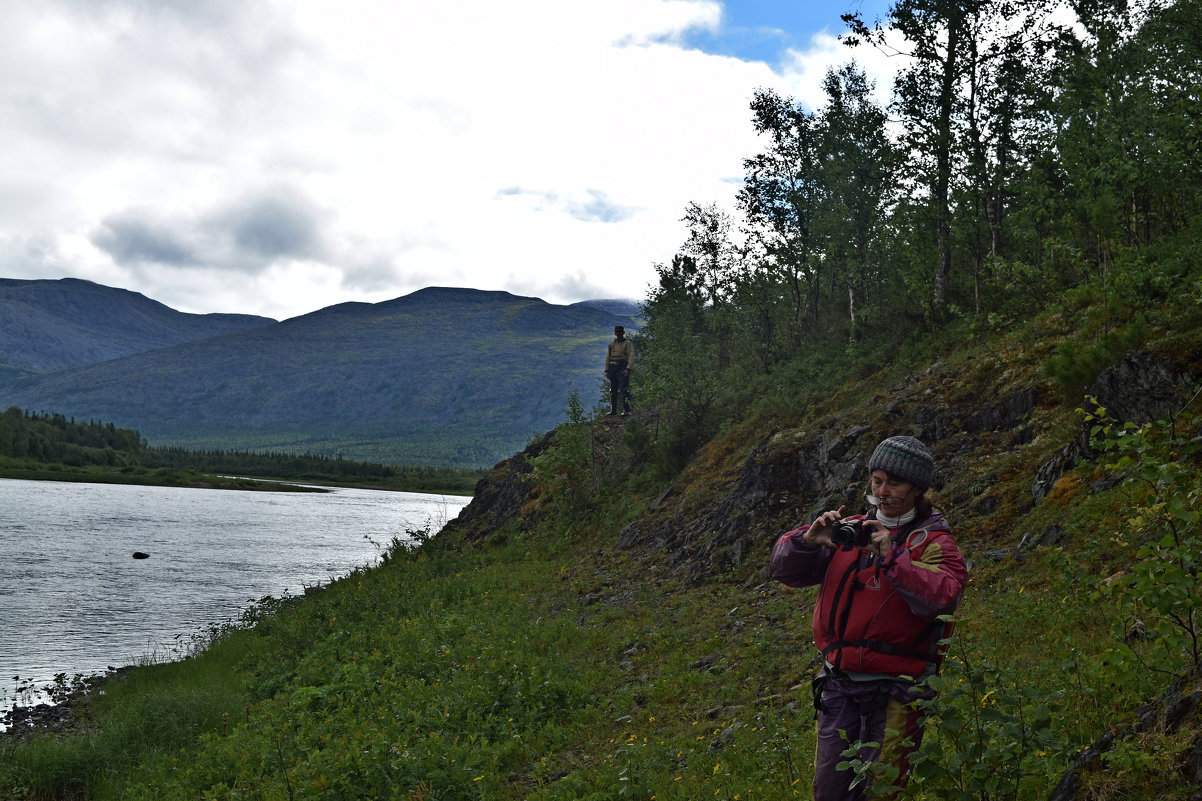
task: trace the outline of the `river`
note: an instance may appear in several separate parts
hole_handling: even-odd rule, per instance
[[[0,480],[0,711],[13,706],[19,684],[43,686],[57,675],[94,674],[116,666],[174,658],[187,646],[190,637],[213,625],[236,619],[247,606],[264,597],[303,593],[305,587],[328,582],[379,560],[383,547],[412,530],[438,530],[470,500],[464,497],[347,489],[323,493],[285,493]],[[149,558],[134,559],[134,552],[149,554]]]

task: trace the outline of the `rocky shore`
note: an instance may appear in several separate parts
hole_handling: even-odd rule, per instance
[[[89,676],[78,675],[69,680],[60,681],[42,688],[46,700],[28,704],[16,704],[12,708],[0,712],[0,737],[19,738],[30,736],[36,733],[66,734],[76,731],[86,723],[88,716],[88,705],[94,693],[103,692],[103,684],[128,670],[124,668],[111,668],[106,672]]]

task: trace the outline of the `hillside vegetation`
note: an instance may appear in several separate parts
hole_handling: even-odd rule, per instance
[[[1198,556],[1202,551],[1202,244],[1197,87],[1202,86],[1202,7],[1195,3],[1078,3],[1072,28],[1045,3],[899,3],[884,22],[913,46],[890,113],[905,129],[899,143],[853,68],[829,76],[827,106],[814,112],[764,92],[751,102],[765,151],[749,157],[740,207],[746,225],[704,203],[686,209],[686,240],[647,301],[633,419],[604,417],[570,394],[565,423],[492,469],[467,508],[440,533],[396,542],[385,563],[302,597],[267,601],[198,642],[194,659],[122,673],[86,701],[87,718],[68,736],[32,735],[0,745],[0,787],[15,798],[228,799],[808,799],[814,741],[809,682],[819,663],[808,632],[814,594],[772,584],[764,569],[773,540],[832,504],[862,505],[866,457],[884,435],[913,433],[932,447],[938,471],[933,501],[946,511],[972,573],[907,799],[1189,800],[1202,794],[1202,661]],[[882,34],[852,18],[858,40],[869,45]],[[864,771],[875,793],[888,778]]]

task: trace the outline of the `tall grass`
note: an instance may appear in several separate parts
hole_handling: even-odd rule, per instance
[[[78,732],[64,736],[36,735],[0,743],[0,784],[12,797],[49,798],[99,798],[136,765],[157,755],[174,753],[195,742],[201,733],[220,731],[238,717],[246,702],[244,678],[234,667],[246,657],[250,633],[226,630],[185,661],[147,665],[117,674],[84,701],[86,719]]]

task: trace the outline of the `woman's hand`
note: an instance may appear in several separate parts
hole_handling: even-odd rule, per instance
[[[871,529],[870,542],[863,550],[874,553],[883,561],[891,551],[893,546],[892,537],[887,527],[878,520],[866,519],[862,521],[862,525]]]
[[[834,547],[834,543],[831,538],[833,524],[842,519],[846,506],[844,505],[835,510],[828,511],[818,516],[803,535],[803,539],[807,544],[828,547]]]

